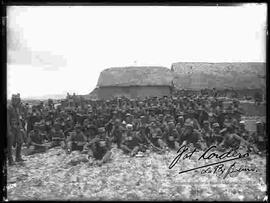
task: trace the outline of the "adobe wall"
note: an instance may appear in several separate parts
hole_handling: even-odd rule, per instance
[[[142,98],[154,96],[160,97],[165,96],[170,96],[171,93],[170,88],[169,86],[132,86],[128,87],[100,87],[98,90],[98,95],[99,99],[109,99],[115,97],[119,97],[124,96],[130,98],[134,98],[138,97]]]

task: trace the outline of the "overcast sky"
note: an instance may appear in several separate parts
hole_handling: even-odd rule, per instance
[[[7,76],[8,98],[13,93],[21,93],[21,97],[36,97],[51,94],[63,94],[67,92],[81,94],[88,94],[95,88],[100,72],[108,67],[138,65],[161,65],[169,68],[173,62],[265,62],[266,36],[266,5],[260,4],[248,4],[238,7],[183,7],[149,6],[145,7],[139,6],[134,7],[120,6],[107,7],[87,6],[12,6],[7,9],[7,33],[8,53]]]

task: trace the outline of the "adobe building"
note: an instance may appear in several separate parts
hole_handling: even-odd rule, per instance
[[[98,80],[97,87],[96,91],[99,99],[110,99],[116,97],[120,97],[124,96],[128,98],[136,98],[155,97],[170,96],[172,91],[172,86],[173,74],[171,70],[165,67],[151,66],[132,66],[128,67],[116,67],[103,70],[100,75]]]
[[[266,63],[253,62],[225,63],[218,63],[196,62],[179,62],[172,64],[171,69],[175,75],[173,82],[177,89],[189,89],[193,90],[210,89],[215,88],[219,90],[228,90],[228,94],[230,94],[230,90],[237,91],[239,96],[244,95],[254,95],[254,93],[258,91],[265,95],[266,82],[265,78],[266,72]]]

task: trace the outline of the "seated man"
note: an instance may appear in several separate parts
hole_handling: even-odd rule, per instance
[[[60,146],[64,148],[66,147],[65,138],[64,134],[61,128],[61,124],[60,123],[56,121],[54,124],[54,129],[52,131],[52,142],[50,148],[57,147],[55,146]]]
[[[226,131],[224,131],[223,140],[220,144],[219,146],[220,150],[222,150],[226,149],[231,148],[235,150],[239,148],[241,146],[245,146],[249,148],[253,148],[255,152],[258,152],[258,150],[256,146],[252,145],[253,144],[249,142],[232,131],[230,126],[228,126]]]
[[[125,154],[130,154],[131,156],[135,156],[139,150],[139,141],[135,133],[136,132],[132,132],[132,127],[134,127],[130,124],[127,124],[127,130],[126,134],[123,138],[121,146],[121,148]]]
[[[67,142],[68,152],[75,151],[77,150],[82,151],[84,148],[85,143],[86,145],[87,139],[83,132],[82,132],[80,124],[76,124],[75,127],[75,131],[73,131],[69,133],[71,135],[67,138]]]
[[[204,141],[207,146],[208,147],[209,147],[214,143],[213,130],[210,126],[210,124],[208,120],[204,120],[203,123],[201,130],[202,137]]]
[[[121,121],[118,119],[116,119],[113,127],[111,133],[112,139],[113,137],[114,142],[116,142],[118,148],[120,148],[121,143],[122,139],[122,136],[125,131],[125,128],[121,126]]]
[[[46,151],[46,146],[43,145],[43,139],[42,135],[38,129],[39,125],[36,121],[34,124],[34,129],[29,132],[28,143],[28,144],[30,147],[33,146],[32,150],[31,147],[26,155],[31,155],[37,153],[41,153]]]
[[[265,151],[267,146],[266,147],[267,141],[267,136],[265,131],[265,127],[263,123],[261,121],[257,121],[259,122],[256,122],[256,132],[254,137],[254,141],[256,145],[255,145],[252,147],[257,146],[258,152],[259,150],[261,154],[262,151]]]
[[[160,151],[160,152],[167,147],[167,146],[164,140],[164,135],[161,129],[156,126],[152,123],[152,126],[150,128],[149,137],[150,135],[149,139],[146,137],[145,137],[148,142],[154,151]]]
[[[216,145],[216,146],[220,144],[223,140],[223,138],[220,133],[220,127],[219,123],[214,123],[212,127],[213,129],[212,138],[210,142],[209,144],[208,142],[208,146],[212,145]]]
[[[192,120],[188,119],[185,122],[183,132],[181,136],[181,141],[179,142],[183,144],[180,145],[190,144],[194,144],[192,145],[199,149],[203,149],[204,147],[202,143],[203,143],[203,140],[201,134],[198,130],[194,129],[194,125]]]
[[[111,157],[111,153],[110,149],[111,149],[110,142],[107,137],[106,139],[105,133],[105,129],[106,128],[102,127],[98,129],[98,135],[87,145],[89,157],[93,157],[96,161],[97,164],[100,165],[109,161]]]
[[[165,136],[165,140],[168,147],[172,149],[179,148],[179,145],[178,140],[180,136],[175,126],[173,121],[170,121],[168,124],[168,129],[166,131]]]

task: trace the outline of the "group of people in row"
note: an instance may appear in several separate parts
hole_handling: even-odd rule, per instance
[[[66,99],[57,104],[50,100],[32,106],[27,103],[22,103],[19,94],[12,96],[11,104],[8,108],[8,161],[10,165],[14,164],[12,153],[12,147],[16,147],[16,161],[23,161],[21,154],[21,148],[24,143],[29,148],[28,155],[44,152],[50,148],[61,146],[68,153],[75,150],[81,151],[82,154],[87,154],[97,160],[98,165],[110,160],[111,148],[114,146],[120,149],[126,154],[134,156],[139,152],[144,152],[148,149],[162,154],[165,150],[178,150],[182,145],[190,144],[199,149],[204,149],[214,145],[221,151],[230,148],[238,149],[241,145],[245,147],[251,152],[262,154],[266,149],[266,140],[265,123],[259,121],[256,123],[257,131],[252,133],[246,130],[246,122],[240,119],[244,112],[240,107],[240,103],[236,98],[230,103],[225,105],[224,98],[221,99],[215,95],[203,94],[187,94],[177,93],[170,97],[156,97],[140,99],[116,98],[108,100],[102,100],[92,101],[79,99],[76,97],[68,95]]]

